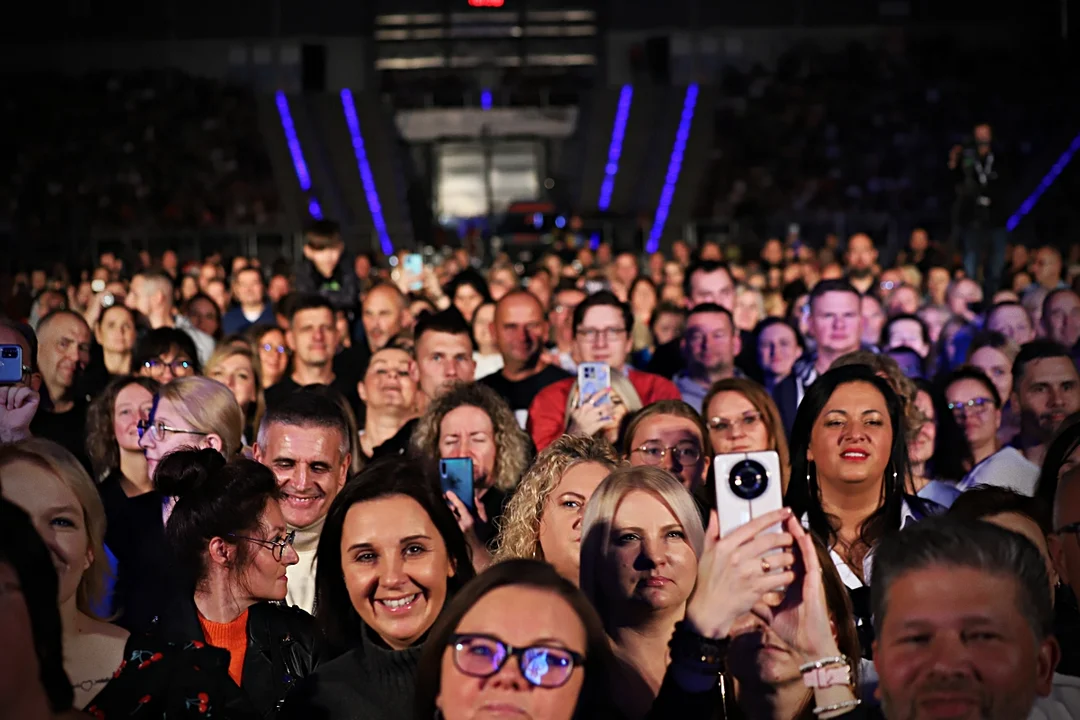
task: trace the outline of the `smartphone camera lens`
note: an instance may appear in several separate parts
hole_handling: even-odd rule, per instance
[[[2,351],[2,357],[6,359],[13,359],[17,357],[17,350],[14,348],[4,348]]]
[[[728,483],[733,494],[738,498],[749,501],[756,499],[763,495],[768,486],[769,480],[768,472],[759,462],[752,460],[742,460],[733,466],[729,474]]]

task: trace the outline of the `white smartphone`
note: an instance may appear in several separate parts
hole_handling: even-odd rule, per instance
[[[584,362],[578,365],[578,407],[582,406],[587,398],[611,386],[610,368],[608,364],[596,362]],[[610,403],[610,395],[602,399],[601,404]]]
[[[777,452],[773,451],[724,454],[715,455],[713,464],[717,499],[718,518],[721,538],[726,536],[754,519],[783,506],[780,464]],[[768,530],[778,532],[782,528],[777,524]]]

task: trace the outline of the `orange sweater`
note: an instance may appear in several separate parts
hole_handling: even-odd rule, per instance
[[[208,620],[199,613],[199,619],[206,641],[209,645],[226,650],[230,653],[229,676],[239,687],[241,683],[243,666],[247,648],[247,634],[246,629],[249,610],[245,609],[243,613],[231,622],[225,623],[216,623]]]

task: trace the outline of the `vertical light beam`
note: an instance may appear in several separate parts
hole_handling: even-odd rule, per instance
[[[646,247],[646,252],[652,253],[657,251],[664,229],[680,173],[698,99],[699,89],[698,84],[690,84],[687,89],[684,99],[683,108],[663,187]]]
[[[372,217],[374,227],[379,238],[382,251],[385,256],[393,255],[394,249],[388,233],[379,198],[361,131],[354,101],[351,91],[346,87],[340,93],[343,108],[366,198]]]
[[[632,104],[633,92],[632,85],[627,84],[622,87],[620,94],[610,142],[604,177],[601,185],[598,203],[599,210],[603,212],[609,209],[622,150],[627,125]]]

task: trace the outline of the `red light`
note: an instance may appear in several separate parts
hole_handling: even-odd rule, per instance
[[[503,7],[505,0],[469,0],[469,5],[473,7],[496,8]]]

